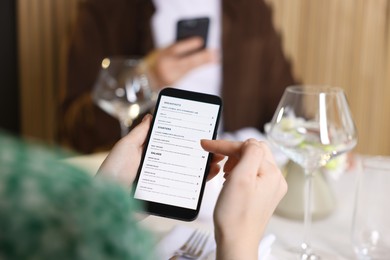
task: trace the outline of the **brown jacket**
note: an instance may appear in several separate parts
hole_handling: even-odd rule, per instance
[[[66,92],[61,105],[61,117],[62,121],[61,134],[63,140],[77,150],[84,152],[92,152],[98,147],[104,147],[109,148],[119,137],[119,123],[91,103],[90,93],[98,72],[101,61],[104,57],[118,55],[129,55],[144,56],[153,49],[153,42],[150,23],[151,17],[155,11],[152,0],[85,0],[80,3],[77,23],[75,25],[69,50],[67,72]],[[293,79],[290,66],[283,54],[280,38],[273,27],[271,9],[262,0],[222,0],[222,48],[223,52],[222,71],[222,96],[224,104],[223,114],[224,120],[224,130],[231,131],[250,126],[256,127],[261,130],[266,122],[270,121],[285,87],[293,83]]]

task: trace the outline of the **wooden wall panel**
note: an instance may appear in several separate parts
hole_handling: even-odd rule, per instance
[[[61,59],[61,49],[70,29],[70,24],[74,20],[76,11],[77,0],[18,0],[18,10],[19,66],[21,92],[21,127],[23,136],[36,138],[51,142],[55,142],[57,122],[58,91]]]
[[[390,155],[390,54],[390,28],[390,5],[389,0],[342,0],[315,1],[305,0],[288,1],[280,0],[267,0],[274,10],[274,22],[283,37],[285,51],[293,63],[295,75],[304,83],[313,83],[335,85],[344,88],[347,94],[359,133],[359,143],[356,150],[365,153]]]

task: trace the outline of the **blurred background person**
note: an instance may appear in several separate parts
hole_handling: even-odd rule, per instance
[[[294,82],[289,62],[284,57],[280,38],[273,27],[271,9],[261,0],[236,1],[232,0],[199,0],[190,2],[178,0],[167,1],[159,0],[117,0],[108,2],[100,0],[86,0],[80,2],[77,21],[72,34],[68,55],[66,93],[62,103],[60,116],[62,124],[60,129],[62,142],[81,152],[87,153],[102,149],[109,149],[120,136],[120,131],[116,120],[98,108],[91,99],[91,92],[97,77],[102,60],[106,57],[119,56],[133,56],[144,57],[156,88],[162,88],[168,86],[220,95],[224,102],[222,130],[228,132],[233,132],[246,127],[255,127],[261,132],[265,123],[270,121],[285,87]],[[210,17],[210,25],[207,45],[206,49],[183,56],[183,52],[198,49],[202,42],[194,38],[175,43],[176,24],[181,18]]]

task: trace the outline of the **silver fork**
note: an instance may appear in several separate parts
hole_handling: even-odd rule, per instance
[[[179,257],[183,257],[189,259],[198,259],[202,254],[208,240],[209,236],[208,232],[203,232],[199,230],[195,230],[190,236],[184,244],[177,250],[176,250],[174,254],[169,260],[172,260],[179,259]]]

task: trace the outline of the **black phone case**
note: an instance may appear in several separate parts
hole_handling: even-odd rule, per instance
[[[202,47],[199,49],[203,49],[205,48],[207,44],[208,34],[210,19],[207,17],[200,17],[202,18],[185,19],[178,21],[177,26],[177,32],[176,41],[178,41],[195,36],[198,36],[202,38],[204,42]]]
[[[131,194],[134,199],[137,200],[134,196],[135,192],[135,188],[138,182],[140,176],[140,172],[145,158],[145,153],[147,148],[149,144],[149,140],[154,124],[155,115],[156,115],[160,101],[161,96],[163,95],[197,101],[215,104],[220,105],[219,109],[216,122],[216,127],[215,127],[212,139],[216,139],[217,132],[220,118],[222,111],[222,101],[219,97],[211,95],[189,91],[182,90],[171,88],[166,88],[161,90],[156,104],[155,114],[148,134],[140,164],[138,171]],[[145,211],[151,214],[186,221],[190,221],[194,220],[197,216],[199,212],[202,199],[206,182],[206,179],[212,158],[212,154],[209,154],[206,166],[205,173],[206,173],[202,182],[201,190],[196,210],[195,210],[168,205],[155,202],[151,202],[140,200],[145,206]]]

